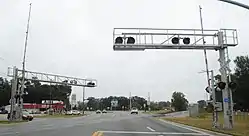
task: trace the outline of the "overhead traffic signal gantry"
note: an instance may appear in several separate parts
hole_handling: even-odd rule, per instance
[[[229,74],[230,70],[229,65],[230,60],[228,56],[228,47],[233,47],[238,45],[238,35],[236,29],[218,29],[220,30],[215,29],[211,30],[201,29],[172,29],[150,28],[114,28],[113,35],[113,49],[116,51],[142,51],[150,49],[176,49],[187,50],[185,49],[192,50],[211,50],[219,52],[219,58],[220,68],[219,70],[221,74],[221,81],[225,83],[225,85],[222,83],[220,83],[220,88],[225,88],[221,92],[223,97],[224,127],[229,129],[233,127],[233,117],[232,113],[233,109],[232,93],[230,93],[229,87],[226,87],[226,84],[228,85],[230,81],[227,78]],[[133,38],[132,42],[127,43],[126,37],[131,37]],[[118,41],[124,41],[122,42],[116,42]],[[231,84],[230,86],[235,86]]]
[[[203,30],[203,34],[201,29],[165,29],[143,28],[114,28],[113,39],[114,40],[113,45],[113,49],[117,51],[120,50],[124,51],[135,50],[140,50],[142,51],[146,49],[195,49],[204,50],[202,49],[211,50],[219,50],[221,47],[218,42],[218,36],[220,32],[225,34],[223,38],[225,46],[235,46],[238,44],[237,33],[236,29],[231,29],[209,30]],[[205,38],[205,44],[203,44],[203,38]]]

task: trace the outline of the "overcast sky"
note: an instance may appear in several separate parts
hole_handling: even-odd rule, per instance
[[[205,68],[203,51],[197,51],[189,50],[185,51],[177,50],[150,50],[143,52],[113,52],[112,38],[113,28],[120,27],[182,28],[200,28],[199,9],[200,4],[203,9],[203,20],[205,29],[234,28],[238,29],[239,39],[239,45],[229,50],[230,58],[233,60],[237,55],[249,55],[248,37],[249,27],[249,11],[239,7],[214,0],[104,0],[16,0],[0,0],[0,76],[6,75],[7,67],[15,65],[20,68],[22,60],[26,27],[28,15],[29,3],[32,2],[32,7],[26,65],[27,70],[51,73],[72,76],[83,78],[94,78],[98,80],[98,88],[86,88],[86,96],[103,97],[113,95],[123,96],[128,96],[130,91],[134,95],[146,97],[149,91],[151,94],[151,99],[156,101],[161,100],[170,100],[173,91],[182,91],[190,102],[195,102],[201,99],[205,99],[206,75],[197,73]],[[218,52],[212,51],[208,51],[209,67],[217,74],[219,69],[218,58]],[[77,100],[82,99],[82,88],[74,88],[72,92],[77,94]],[[248,0],[239,0],[241,2],[249,4]],[[234,69],[233,63],[231,68]]]

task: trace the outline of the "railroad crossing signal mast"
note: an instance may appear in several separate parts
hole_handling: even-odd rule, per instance
[[[191,29],[171,29],[149,28],[114,28],[113,35],[113,47],[114,51],[143,51],[149,49],[170,49],[193,50],[212,50],[219,51],[219,58],[218,60],[220,64],[221,81],[227,84],[223,90],[222,88],[223,101],[224,123],[223,127],[229,129],[233,128],[233,105],[231,89],[227,87],[230,79],[228,79],[230,71],[229,64],[230,61],[228,57],[228,47],[235,47],[238,43],[238,37],[236,29],[227,29],[213,30]],[[205,44],[201,41],[205,38]]]
[[[93,79],[85,79],[73,77],[50,74],[38,72],[26,71],[20,70],[15,67],[13,68],[8,68],[8,72],[7,74],[8,76],[13,78],[12,83],[12,87],[10,103],[11,104],[10,115],[10,121],[22,120],[22,113],[23,101],[23,97],[25,94],[25,92],[21,93],[19,93],[22,87],[24,88],[26,86],[22,86],[22,83],[18,82],[20,81],[24,78],[25,82],[27,80],[43,82],[48,83],[53,83],[61,85],[78,86],[85,88],[86,87],[96,87],[97,85],[97,80]]]

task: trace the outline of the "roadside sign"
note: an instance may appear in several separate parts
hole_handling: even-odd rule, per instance
[[[112,108],[113,107],[117,107],[118,105],[118,100],[112,100],[111,103]]]
[[[224,102],[229,102],[229,98],[224,98]]]

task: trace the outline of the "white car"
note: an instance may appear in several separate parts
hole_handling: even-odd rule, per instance
[[[71,111],[67,111],[66,114],[67,115],[80,115],[81,114],[80,111],[76,110],[69,110]]]
[[[67,110],[66,115],[72,115],[72,111],[70,111],[72,110],[68,111]]]
[[[134,107],[134,108],[131,109],[131,114],[138,114],[138,109]]]
[[[76,110],[72,110],[72,115],[80,115],[80,111]]]

